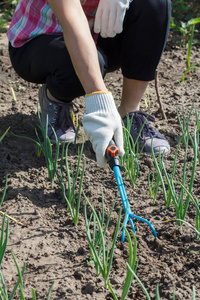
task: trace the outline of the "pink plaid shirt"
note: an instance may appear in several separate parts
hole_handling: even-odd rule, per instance
[[[8,31],[7,36],[13,47],[20,47],[33,38],[42,34],[62,34],[62,29],[59,23],[49,5],[47,0],[20,0],[17,6],[14,14]],[[93,32],[94,20],[95,14],[99,1],[100,0],[80,0],[82,6],[89,23],[92,34],[95,41],[97,40],[98,35]]]

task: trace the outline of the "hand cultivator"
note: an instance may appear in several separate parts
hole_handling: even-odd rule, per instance
[[[125,240],[125,232],[124,228],[126,228],[129,219],[133,231],[135,235],[135,229],[134,224],[132,218],[138,219],[139,220],[148,224],[152,231],[155,237],[157,237],[157,234],[154,228],[151,223],[147,220],[138,216],[133,214],[130,207],[127,197],[120,170],[120,163],[119,154],[118,156],[119,151],[115,144],[113,140],[111,140],[107,148],[105,156],[108,162],[110,167],[114,172],[120,194],[125,212],[125,217],[123,225],[124,227],[122,231],[122,236],[121,241],[124,242]]]

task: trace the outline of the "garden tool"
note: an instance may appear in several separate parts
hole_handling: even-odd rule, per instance
[[[122,231],[122,236],[121,241],[124,242],[125,240],[125,232],[124,228],[126,228],[129,219],[132,229],[132,230],[135,235],[135,229],[134,224],[132,218],[134,218],[144,222],[149,225],[155,237],[157,237],[157,235],[156,231],[152,225],[149,221],[143,218],[133,214],[130,207],[127,197],[121,174],[120,167],[120,163],[119,154],[118,156],[119,151],[113,140],[111,140],[106,150],[106,152],[105,156],[107,160],[110,167],[114,172],[120,194],[125,212],[125,218],[123,224],[124,227]]]

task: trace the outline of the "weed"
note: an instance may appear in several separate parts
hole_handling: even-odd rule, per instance
[[[186,67],[186,69],[181,78],[181,82],[184,82],[186,75],[189,74],[190,76],[190,71],[194,69],[198,69],[200,68],[196,66],[196,63],[195,63],[191,65],[190,63],[191,51],[193,43],[194,37],[194,32],[199,32],[195,29],[195,25],[200,23],[200,17],[190,19],[190,20],[186,22],[180,21],[180,25],[175,24],[174,18],[172,16],[171,21],[171,28],[176,31],[180,32],[182,36],[182,39],[181,44],[185,47],[187,47]]]

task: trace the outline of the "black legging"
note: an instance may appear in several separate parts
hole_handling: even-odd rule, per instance
[[[99,36],[97,43],[98,58],[103,78],[106,73],[121,68],[124,76],[131,79],[146,81],[153,80],[156,69],[167,41],[169,29],[171,13],[171,0],[133,0],[125,16],[122,33],[117,35],[113,38],[103,38]],[[35,83],[46,83],[51,94],[60,101],[69,102],[75,98],[85,94],[84,90],[75,72],[62,35],[42,35],[33,39],[20,48],[14,48],[9,44],[9,51],[12,64],[16,72],[21,77],[27,81]]]

